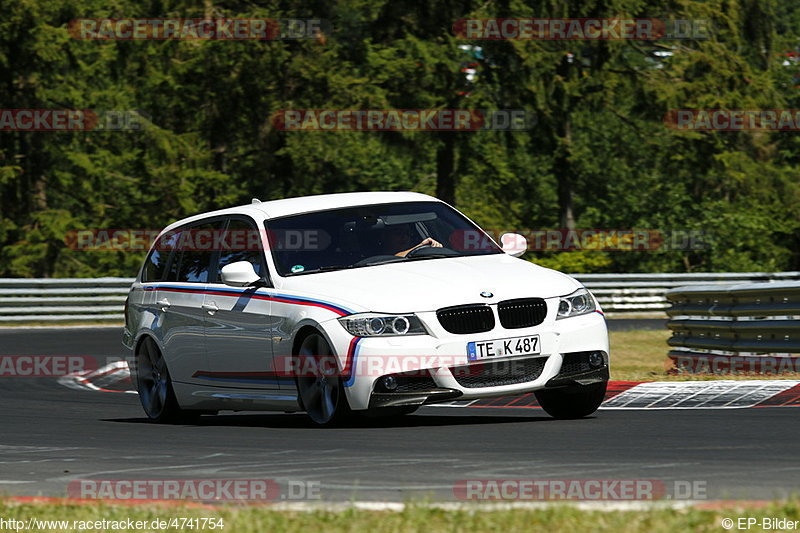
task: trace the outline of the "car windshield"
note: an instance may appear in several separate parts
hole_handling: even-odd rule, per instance
[[[274,260],[279,276],[289,276],[399,262],[504,253],[484,232],[455,210],[441,202],[404,202],[398,203],[352,207],[316,212],[270,220],[265,223]]]

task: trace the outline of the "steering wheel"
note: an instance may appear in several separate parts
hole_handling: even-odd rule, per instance
[[[411,257],[419,251],[427,248],[431,248],[433,246],[430,244],[424,244],[419,246],[418,246],[413,249],[406,254],[406,257]]]
[[[367,266],[372,264],[387,263],[391,262],[402,261],[404,258],[391,255],[376,255],[374,256],[367,257],[353,264],[353,266]]]

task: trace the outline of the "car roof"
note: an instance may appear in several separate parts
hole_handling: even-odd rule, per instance
[[[440,201],[435,198],[424,194],[413,192],[354,192],[348,193],[328,194],[282,199],[263,202],[259,204],[251,204],[251,207],[258,209],[265,213],[268,218],[276,218],[295,214],[354,206],[400,202],[423,201]]]
[[[249,204],[200,214],[177,221],[169,225],[164,232],[179,226],[209,217],[236,214],[260,215],[268,219],[278,218],[292,215],[347,207],[388,203],[420,201],[431,201],[440,202],[440,200],[425,194],[413,192],[396,192],[383,191],[379,192],[360,192],[328,194],[281,199]]]

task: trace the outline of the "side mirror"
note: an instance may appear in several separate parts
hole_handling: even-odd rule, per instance
[[[247,261],[240,261],[228,264],[222,267],[221,272],[222,282],[227,285],[235,287],[247,287],[252,285],[261,280],[261,277],[256,273],[252,264]]]
[[[527,251],[527,239],[522,235],[514,233],[505,233],[500,237],[503,252],[514,257],[519,257]]]

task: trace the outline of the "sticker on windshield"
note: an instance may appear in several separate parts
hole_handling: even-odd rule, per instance
[[[296,273],[303,272],[305,269],[306,268],[302,265],[293,265],[295,266],[291,267],[291,271],[292,273]]]

